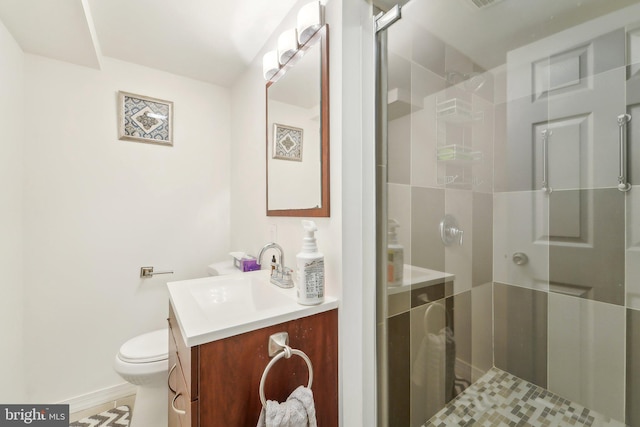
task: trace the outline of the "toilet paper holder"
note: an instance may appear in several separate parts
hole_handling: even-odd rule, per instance
[[[141,267],[140,270],[140,278],[150,278],[154,276],[154,275],[165,274],[173,274],[173,271],[160,271],[154,272],[154,268],[155,267],[152,266],[148,267]]]

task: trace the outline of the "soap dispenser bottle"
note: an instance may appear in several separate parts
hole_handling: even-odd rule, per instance
[[[387,256],[388,254],[387,267],[387,284],[390,286],[401,286],[403,282],[404,255],[403,254],[404,250],[403,246],[398,243],[397,234],[397,229],[400,225],[398,221],[394,219],[390,219],[388,222]]]
[[[317,229],[316,225],[313,221],[303,220],[302,224],[305,234],[301,252],[297,254],[296,258],[297,262],[297,282],[298,303],[305,305],[316,305],[324,302],[324,256],[318,250],[314,233]]]

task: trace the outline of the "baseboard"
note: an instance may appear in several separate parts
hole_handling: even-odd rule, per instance
[[[70,405],[69,413],[73,413],[94,407],[132,395],[136,393],[136,386],[129,383],[124,383],[122,384],[95,391],[79,396],[68,399],[58,403]]]

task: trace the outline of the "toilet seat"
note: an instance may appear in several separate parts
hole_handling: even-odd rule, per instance
[[[148,363],[160,361],[168,359],[168,329],[161,329],[134,337],[126,342],[121,346],[117,357],[124,362],[133,363]]]

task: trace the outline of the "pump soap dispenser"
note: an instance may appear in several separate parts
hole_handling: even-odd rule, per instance
[[[389,286],[401,286],[403,282],[403,267],[404,263],[403,254],[404,247],[398,243],[397,234],[396,230],[400,225],[398,221],[394,219],[390,219],[388,222],[388,242],[387,252],[388,256],[387,269],[387,282]]]
[[[302,224],[305,234],[301,252],[297,254],[297,279],[298,303],[305,305],[314,305],[322,303],[324,300],[324,255],[318,251],[314,234],[317,230],[317,226],[313,221],[303,220]]]

